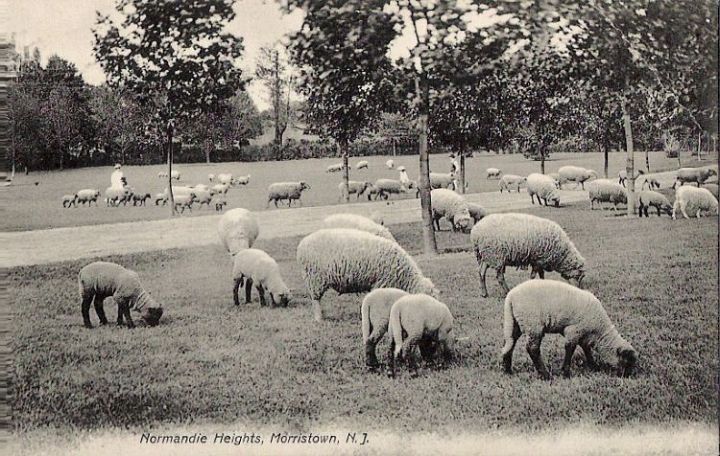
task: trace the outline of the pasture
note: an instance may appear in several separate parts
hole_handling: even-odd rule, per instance
[[[62,208],[61,195],[70,194],[84,188],[95,188],[103,192],[110,184],[111,167],[102,167],[43,173],[39,172],[28,175],[17,175],[14,185],[0,191],[0,206],[2,210],[0,231],[19,231],[71,226],[161,219],[168,217],[169,208],[156,206],[150,200],[147,207],[106,207],[104,201],[99,201],[99,207]],[[341,173],[325,173],[327,166],[341,161],[337,158],[296,160],[291,162],[270,162],[198,164],[173,166],[182,173],[179,185],[209,184],[207,175],[229,172],[236,176],[251,174],[250,185],[233,188],[227,194],[228,208],[243,207],[253,210],[264,210],[267,204],[267,186],[273,182],[305,180],[312,188],[303,193],[302,204],[308,206],[338,204],[339,191],[337,187],[342,179]],[[539,162],[526,159],[519,155],[478,155],[466,160],[468,187],[468,193],[498,191],[498,180],[486,180],[485,170],[489,167],[498,167],[508,174],[526,175],[533,172],[539,172]],[[418,177],[418,156],[390,156],[351,158],[351,179],[374,181],[379,178],[398,178],[398,171],[385,168],[386,159],[393,158],[397,167],[404,164],[411,179]],[[167,186],[166,180],[158,178],[158,172],[167,168],[163,165],[122,167],[129,184],[139,193],[160,193]],[[554,172],[561,166],[572,164],[594,169],[602,174],[602,155],[598,153],[556,153],[546,164],[546,172]],[[677,169],[677,159],[667,159],[662,152],[653,152],[650,159],[651,169],[655,171]],[[431,169],[437,172],[450,172],[448,155],[431,155]],[[609,175],[614,178],[620,169],[625,167],[625,153],[611,153]],[[183,217],[214,214],[214,208],[196,207],[192,213],[184,212]],[[356,171],[353,165],[363,158],[369,161],[369,169]],[[683,166],[705,165],[712,162],[706,160],[698,164],[689,157],[683,156]],[[644,169],[644,153],[636,153],[636,167]],[[400,196],[409,198],[415,195]]]
[[[442,232],[437,240],[445,253],[436,257],[417,256],[418,264],[437,286],[456,319],[457,359],[443,371],[425,366],[414,380],[403,367],[395,380],[365,371],[360,325],[360,295],[324,296],[325,322],[314,323],[295,255],[298,238],[259,240],[256,245],[276,258],[296,300],[287,308],[260,308],[255,295],[252,304],[234,307],[231,294],[230,261],[219,245],[102,258],[138,270],[149,291],[166,307],[160,327],[129,330],[112,326],[89,330],[83,329],[76,280],[77,272],[88,260],[9,269],[7,294],[14,296],[12,338],[15,357],[13,407],[16,430],[20,435],[52,432],[69,436],[81,430],[123,428],[138,432],[160,426],[239,422],[280,429],[305,431],[342,422],[364,430],[457,432],[552,430],[579,423],[614,428],[643,424],[668,426],[689,421],[717,427],[718,218],[671,221],[668,217],[630,220],[605,211],[591,211],[588,202],[561,208],[532,208],[526,212],[555,220],[563,226],[589,264],[585,286],[599,297],[619,331],[639,352],[639,371],[629,379],[583,369],[583,353],[576,351],[570,380],[560,377],[562,337],[549,335],[543,344],[543,355],[554,376],[553,382],[539,380],[524,349],[525,337],[517,344],[513,376],[503,374],[498,362],[502,341],[502,298],[493,274],[488,274],[489,299],[479,298],[477,266],[466,234]],[[421,231],[418,223],[390,226],[398,241],[414,255],[420,254]],[[530,272],[509,270],[506,278],[511,287],[528,278]],[[271,164],[247,165],[238,171],[256,174],[254,166],[266,166],[268,175],[279,172]],[[470,169],[485,169],[485,157],[470,160]],[[112,322],[117,308],[108,300],[105,311]],[[322,201],[316,185],[307,203]],[[66,213],[105,212],[103,208],[70,210]],[[26,222],[41,226],[46,213]],[[522,157],[490,157],[512,163]],[[386,341],[377,348],[384,362]],[[133,185],[135,168],[127,171]],[[198,177],[209,168],[198,166]],[[236,189],[235,196],[252,190]]]

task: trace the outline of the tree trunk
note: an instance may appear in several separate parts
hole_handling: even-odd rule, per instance
[[[699,132],[698,135],[697,154],[698,161],[700,161],[701,157],[701,148],[702,136],[702,132]]]
[[[460,192],[461,194],[465,194],[465,153],[463,150],[460,154]]]
[[[540,159],[540,173],[544,175],[545,173],[545,147],[542,141],[539,145]]]
[[[211,162],[210,158],[211,148],[211,144],[209,140],[206,140],[205,143],[205,152],[206,164],[210,164]]]
[[[627,184],[627,217],[633,217],[635,212],[635,187],[634,148],[630,116],[627,105],[627,100],[624,93],[621,99],[621,105],[626,143],[626,150],[627,158],[626,162]]]
[[[168,122],[167,129],[167,152],[168,174],[168,199],[170,207],[170,213],[171,217],[176,215],[177,213],[175,206],[174,196],[172,186],[172,174],[173,152],[173,130],[174,128],[171,122]]]
[[[604,160],[604,177],[607,179],[609,176],[609,143],[606,136],[602,141],[601,147],[602,149]]]
[[[650,172],[649,153],[646,146],[645,155],[645,159],[646,169],[648,173]]]
[[[348,149],[348,145],[343,143],[338,142],[338,152],[342,155],[343,173],[343,181],[345,185],[344,202],[349,204],[349,166]]]
[[[427,136],[428,114],[423,112],[419,117],[418,125],[419,129],[419,158],[420,180],[419,185],[420,193],[421,211],[423,223],[423,233],[424,253],[432,255],[437,254],[437,245],[432,218],[431,193],[429,173],[429,156],[427,146]]]

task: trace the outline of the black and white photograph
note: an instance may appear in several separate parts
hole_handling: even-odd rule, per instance
[[[8,454],[21,456],[200,455],[508,455],[720,455],[720,347],[718,167],[718,0],[0,0],[0,336],[2,343],[0,438]]]

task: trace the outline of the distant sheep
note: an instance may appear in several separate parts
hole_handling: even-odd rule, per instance
[[[676,191],[672,214],[672,218],[676,219],[678,208],[685,218],[690,218],[687,213],[688,211],[699,219],[703,211],[718,214],[718,201],[712,193],[708,189],[685,186],[681,186]]]
[[[649,217],[648,213],[649,207],[654,207],[657,211],[657,215],[661,217],[661,210],[672,216],[672,206],[664,195],[655,191],[649,190],[644,190],[638,193],[638,213],[639,217]]]
[[[369,165],[367,160],[364,160],[357,162],[356,167],[355,165],[356,170],[364,169],[368,169],[368,165]]]
[[[497,168],[492,167],[486,169],[486,179],[492,179],[490,178],[499,179],[502,175],[503,174],[501,170]]]
[[[180,210],[183,214],[186,208],[192,213],[192,205],[195,199],[195,193],[183,193],[178,195],[174,195],[175,210]]]
[[[548,201],[552,202],[555,207],[559,207],[560,199],[557,190],[556,181],[549,176],[536,173],[528,175],[526,180],[528,193],[531,197],[532,204],[534,204],[534,198],[537,197],[538,203],[541,206],[541,198],[545,205],[548,206]]]
[[[396,241],[392,234],[387,228],[382,225],[377,223],[370,219],[360,215],[347,213],[341,213],[327,216],[323,222],[324,227],[329,228],[351,228],[365,231],[392,241]]]
[[[622,185],[624,187],[626,187],[627,173],[626,169],[621,169],[618,174],[618,179],[619,177],[618,183]],[[635,170],[635,177],[636,183],[640,176],[644,176],[646,171],[642,170]]]
[[[209,182],[214,182],[216,177],[215,178],[215,174],[208,174],[208,178]]]
[[[509,194],[512,188],[516,188],[516,189],[519,194],[521,185],[525,185],[527,181],[527,177],[516,175],[508,174],[502,176],[499,181],[499,189],[501,194],[505,189]]]
[[[219,183],[220,184],[224,184],[230,186],[232,185],[233,181],[233,175],[229,173],[220,173],[215,176],[215,181]]]
[[[455,175],[451,173],[434,173],[429,173],[431,189],[437,189],[442,188],[454,190],[457,190],[457,183]]]
[[[167,203],[169,199],[168,193],[166,192],[161,192],[163,193],[159,193],[155,194],[154,201],[155,199],[155,205],[158,206],[161,201],[164,207]]]
[[[436,189],[431,191],[432,211],[433,224],[436,230],[440,232],[439,222],[443,217],[451,223],[454,231],[458,230],[468,232],[472,226],[472,220],[467,203],[463,197],[451,190],[445,189]]]
[[[637,364],[637,354],[634,348],[620,335],[608,316],[602,304],[593,294],[562,282],[550,280],[530,280],[519,285],[509,292],[504,302],[504,321],[503,328],[505,343],[501,353],[505,373],[512,374],[512,353],[517,341],[521,334],[525,333],[528,337],[527,350],[539,375],[544,379],[550,379],[550,375],[546,368],[541,355],[541,343],[545,334],[563,334],[566,340],[565,347],[565,355],[562,371],[565,377],[570,377],[570,365],[575,349],[579,344],[585,353],[586,365],[592,369],[598,368],[593,355],[593,350],[600,356],[600,360],[616,369],[617,373],[622,376],[630,374]]]
[[[575,166],[562,166],[558,171],[560,188],[564,183],[573,182],[580,185],[584,191],[584,182],[585,182],[591,179],[597,178],[597,173],[593,170]]]
[[[85,205],[86,202],[90,207],[93,201],[98,206],[98,199],[100,196],[100,191],[96,189],[82,189],[77,192],[77,199],[76,203]]]
[[[374,189],[373,190],[377,192],[376,195],[376,199],[379,197],[387,200],[390,194],[398,194],[407,193],[408,189],[398,180],[390,179],[377,179],[373,185]],[[368,199],[370,199],[370,194],[368,194]]]
[[[240,287],[245,286],[245,304],[249,303],[251,299],[251,287],[255,285],[260,301],[260,306],[266,306],[265,291],[267,290],[270,295],[271,302],[273,307],[277,305],[287,306],[289,299],[289,289],[282,278],[278,264],[270,255],[260,249],[247,248],[239,251],[234,257],[232,274],[234,282],[233,295],[235,306],[239,305],[238,291]]]
[[[361,310],[362,332],[365,349],[366,367],[373,369],[379,366],[376,354],[376,347],[378,343],[386,333],[388,329],[390,311],[393,304],[400,298],[408,295],[408,292],[395,288],[379,288],[368,293],[362,301]]]
[[[214,202],[216,212],[222,212],[224,207],[227,205],[227,201],[223,200],[219,200]]]
[[[232,185],[242,185],[244,186],[249,184],[251,176],[250,174],[246,174],[248,175],[238,177],[233,179],[232,183],[234,184]]]
[[[393,169],[395,165],[394,162],[394,160],[390,159],[388,160],[387,160],[385,164],[388,169]]]
[[[608,202],[613,204],[613,209],[617,210],[617,204],[627,204],[627,193],[624,187],[616,182],[605,179],[598,179],[589,184],[589,198],[591,202],[591,209],[594,209],[594,205],[596,201],[602,208],[602,203]]]
[[[707,166],[709,167],[691,168],[682,168],[677,171],[676,180],[672,187],[674,190],[679,182],[681,187],[686,183],[690,183],[694,182],[699,187],[712,176],[718,176],[717,172],[714,168]]]
[[[213,196],[210,190],[206,190],[196,189],[194,192],[195,196],[194,201],[196,204],[197,202],[200,207],[204,204],[209,208],[213,198]]]
[[[254,214],[246,209],[242,208],[235,208],[223,214],[218,223],[218,234],[222,244],[231,256],[236,255],[239,251],[252,247],[259,234],[259,226],[256,218]]]
[[[77,194],[66,194],[62,196],[62,204],[64,208],[68,208],[72,206],[77,207],[77,206],[76,202],[78,197]]]
[[[106,206],[118,207],[120,203],[126,204],[132,196],[133,192],[127,187],[121,188],[108,187],[105,192],[105,196]]]
[[[139,205],[140,206],[145,206],[146,204],[146,200],[148,200],[152,198],[151,194],[150,193],[147,193],[143,194],[133,194],[132,196],[132,200],[133,206]]]
[[[215,184],[211,189],[215,194],[219,194],[226,195],[229,189],[230,185],[228,184]]]
[[[326,168],[326,172],[331,173],[339,172],[343,170],[343,168],[344,168],[342,163],[338,163],[336,164],[330,165]]]
[[[648,186],[650,190],[657,189],[659,189],[661,186],[659,182],[656,178],[647,176],[644,178],[641,188],[643,190],[645,189],[646,185]]]
[[[268,200],[266,206],[267,208],[272,200],[277,208],[277,202],[283,200],[288,200],[288,207],[290,207],[293,200],[297,200],[301,206],[303,204],[300,200],[303,191],[311,187],[303,181],[298,182],[284,182],[271,184],[268,188]]]
[[[171,173],[171,178],[175,180],[180,180],[181,176],[180,172],[174,169]],[[168,175],[167,171],[162,171],[158,173],[158,178],[166,178],[169,176]]]
[[[343,201],[347,194],[347,196],[352,194],[356,194],[356,199],[358,199],[367,189],[371,184],[369,182],[349,180],[347,188],[345,182],[338,183],[338,189],[340,194],[339,201]]]

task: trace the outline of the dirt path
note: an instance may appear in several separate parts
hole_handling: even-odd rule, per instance
[[[0,233],[0,267],[5,268],[111,255],[157,250],[200,246],[219,243],[216,228],[220,215],[112,224]],[[382,213],[386,224],[393,224],[420,221],[419,199],[395,200],[389,205],[384,202],[369,202],[340,205],[260,211],[256,212],[261,229],[260,237],[266,239],[306,234],[320,227],[323,218],[334,213],[349,212],[368,216],[374,212]],[[468,201],[480,203],[490,212],[510,211],[532,207],[526,191],[511,194],[494,192],[465,195]],[[560,193],[563,204],[587,200],[587,192],[563,189]],[[660,173],[659,177],[664,188],[672,183],[672,173]]]

